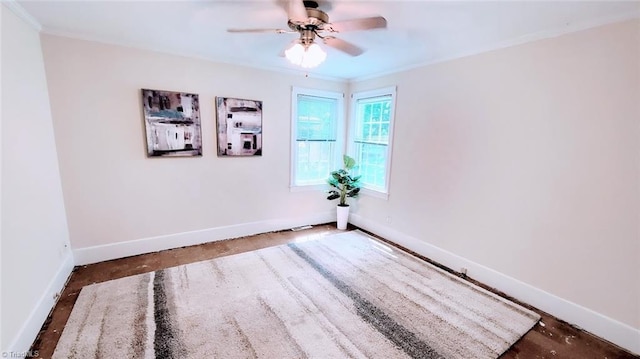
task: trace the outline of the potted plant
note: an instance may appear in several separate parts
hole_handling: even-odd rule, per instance
[[[327,182],[332,187],[328,192],[329,194],[327,198],[329,200],[339,199],[339,202],[337,206],[337,225],[338,229],[346,229],[348,220],[349,210],[349,205],[346,201],[347,197],[357,197],[360,191],[360,185],[359,181],[361,176],[351,176],[350,171],[355,167],[356,161],[351,157],[344,154],[343,159],[344,164],[343,168],[331,172]]]

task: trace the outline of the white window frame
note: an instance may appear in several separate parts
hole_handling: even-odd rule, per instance
[[[339,92],[298,87],[294,86],[292,89],[291,103],[292,103],[291,119],[290,168],[290,191],[325,190],[327,187],[326,181],[322,183],[305,185],[295,184],[296,174],[297,154],[297,115],[298,95],[312,96],[324,98],[335,99],[338,109],[336,123],[336,134],[335,151],[331,160],[333,164],[333,169],[342,167],[342,157],[345,147],[345,120],[344,93]],[[330,173],[326,173],[328,178]]]
[[[391,95],[390,123],[389,128],[389,141],[387,147],[387,159],[385,171],[385,184],[384,188],[367,186],[365,185],[362,186],[361,193],[375,197],[384,199],[388,199],[392,164],[392,155],[395,121],[396,95],[397,90],[396,86],[393,86],[371,90],[351,93],[349,129],[347,143],[348,155],[355,157],[355,125],[357,121],[357,104],[358,100]]]

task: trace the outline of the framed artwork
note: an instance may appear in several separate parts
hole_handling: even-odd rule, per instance
[[[179,157],[202,156],[201,120],[200,116],[198,95],[188,93],[146,89],[142,89],[142,96],[148,157]]]
[[[223,97],[216,97],[217,119],[217,132],[218,156],[262,156],[262,101],[249,100]]]

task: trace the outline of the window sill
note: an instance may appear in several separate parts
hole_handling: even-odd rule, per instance
[[[317,191],[321,191],[326,192],[329,188],[329,186],[325,184],[318,184],[316,185],[306,185],[290,186],[290,192],[302,192]],[[389,194],[384,192],[366,188],[361,188],[360,195],[364,195],[385,200],[388,200]]]
[[[376,198],[382,199],[384,200],[388,200],[389,194],[384,192],[374,190],[366,188],[362,188],[360,192],[362,194]]]

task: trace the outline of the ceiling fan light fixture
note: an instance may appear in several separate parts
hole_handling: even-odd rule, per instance
[[[337,38],[332,34],[344,32],[377,29],[383,29],[387,27],[387,20],[381,16],[375,16],[331,22],[327,13],[319,8],[319,0],[278,0],[288,4],[287,11],[288,18],[287,25],[291,31],[280,29],[228,29],[227,31],[233,33],[255,33],[274,32],[279,34],[292,33],[298,33],[300,37],[289,48],[285,50],[284,54],[289,61],[296,66],[300,66],[304,68],[313,68],[325,61],[327,54],[315,42],[316,37],[320,38],[325,46],[330,47],[352,56],[359,56],[365,51],[358,46],[342,39]]]
[[[295,44],[285,51],[285,56],[292,64],[306,68],[315,68],[323,62],[325,61],[327,55],[315,42],[306,47],[297,41]]]

